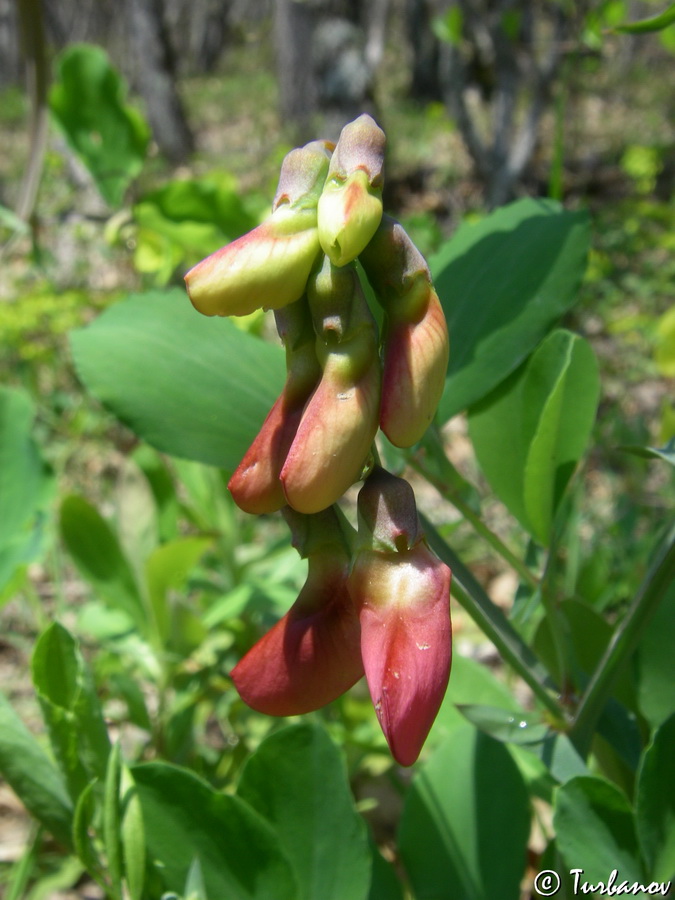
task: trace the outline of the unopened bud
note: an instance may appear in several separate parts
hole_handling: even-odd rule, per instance
[[[272,215],[258,227],[202,260],[186,274],[185,279],[190,298],[197,311],[209,316],[247,315],[258,309],[279,309],[299,299],[303,294],[306,282],[319,250],[317,223],[317,203],[328,170],[329,158],[325,142],[317,141],[291,152],[284,161]]]
[[[317,355],[322,367],[322,377],[306,407],[280,476],[288,505],[302,513],[314,513],[335,503],[360,476],[369,456],[378,425],[381,374],[377,346],[377,329],[353,270],[339,271],[332,276],[325,270],[332,265],[327,260],[322,270],[309,280],[308,293],[317,339]]]
[[[446,319],[438,297],[433,288],[427,264],[400,224],[387,216],[383,220],[376,234],[360,258],[376,297],[386,311],[387,317],[384,345],[383,383],[380,425],[387,437],[396,446],[407,447],[419,441],[434,417],[444,389],[449,355],[449,342]]]
[[[318,206],[318,229],[322,248],[335,266],[343,266],[355,259],[366,246],[376,231],[382,216],[382,196],[385,135],[371,117],[364,114],[343,129],[332,156],[327,178]]]
[[[305,298],[275,312],[278,331],[285,345],[287,376],[283,391],[272,408],[256,437],[229,482],[228,487],[237,505],[246,512],[253,514],[265,514],[281,509],[286,502],[279,476],[298,428],[304,407],[320,378],[321,370],[316,354],[314,333]]]
[[[362,656],[368,685],[378,718],[393,755],[403,765],[411,765],[417,758],[441,704],[447,685],[451,661],[451,629],[449,603],[451,572],[427,547],[419,521],[413,491],[405,481],[376,466],[358,495],[359,547],[349,579],[349,591],[359,611]]]

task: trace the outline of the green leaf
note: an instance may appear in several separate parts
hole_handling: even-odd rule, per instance
[[[43,541],[44,520],[53,482],[51,475],[32,436],[32,430],[35,411],[29,396],[21,390],[0,387],[0,589],[10,581],[17,567],[32,561],[40,552]]]
[[[121,760],[119,743],[113,745],[109,755],[104,787],[103,811],[102,820],[102,833],[107,862],[107,869],[112,887],[114,897],[122,898],[122,853],[120,827],[121,818],[120,805],[120,790]]]
[[[145,876],[146,858],[146,848],[145,831],[141,807],[135,783],[129,769],[123,764],[121,768],[120,791],[120,797],[122,818],[121,829],[121,837],[124,867],[124,876],[130,900],[142,900]]]
[[[184,291],[176,290],[131,296],[110,308],[91,325],[70,335],[77,371],[89,390],[141,436],[158,449],[178,456],[234,470],[258,431],[284,383],[284,357],[281,349],[244,333],[228,319],[203,317],[193,309]]]
[[[116,491],[117,521],[117,532],[122,552],[132,567],[137,583],[142,583],[146,561],[156,547],[159,541],[158,513],[153,493],[147,478],[137,465],[127,458],[121,466]]]
[[[675,437],[672,437],[664,447],[659,448],[644,446],[635,446],[633,445],[623,446],[619,449],[640,457],[651,459],[657,458],[666,461],[675,467]]]
[[[108,524],[93,506],[81,497],[70,495],[62,501],[60,516],[60,527],[63,540],[80,573],[109,605],[126,613],[135,623],[140,632],[145,635],[147,631],[146,613],[129,562],[123,554],[116,536]]]
[[[125,103],[126,87],[118,74],[112,67],[104,50],[99,47],[81,44],[68,47],[57,60],[57,79],[50,92],[49,102],[52,113],[63,131],[70,145],[90,171],[104,199],[113,207],[119,206],[129,183],[142,169],[150,134],[146,123],[140,113]]]
[[[547,337],[526,363],[512,375],[491,395],[470,410],[469,423],[470,433],[479,462],[493,490],[522,524],[540,543],[547,545],[550,539],[553,520],[565,488],[585,448],[594,422],[599,394],[599,379],[596,360],[590,347],[585,341],[567,331],[557,330]]]
[[[49,757],[18,716],[4,694],[0,692],[0,774],[16,794],[29,812],[66,848],[72,847],[71,831],[73,816],[73,807],[63,777]]]
[[[656,732],[652,742],[644,754],[639,772],[636,793],[636,817],[638,836],[648,872],[652,879],[663,882],[675,878],[675,770],[673,763],[675,756],[675,715],[669,718]]]
[[[585,268],[590,236],[588,216],[582,212],[566,212],[554,201],[525,199],[501,208],[476,224],[464,225],[430,262],[437,290],[448,319],[451,351],[445,391],[439,407],[439,419],[442,423],[484,397],[523,362],[563,313],[574,304]]]
[[[583,880],[590,883],[602,881],[605,885],[611,872],[617,868],[621,881],[626,880],[631,884],[644,881],[631,806],[625,796],[614,784],[593,776],[579,776],[562,785],[556,793],[553,823],[557,838],[557,846],[563,856],[568,869],[576,868],[583,869]]]
[[[182,892],[194,859],[199,859],[208,897],[231,900],[297,900],[297,889],[290,864],[280,847],[276,833],[268,823],[240,798],[216,792],[191,772],[165,763],[148,763],[132,767],[132,774],[137,787],[145,825],[148,852],[167,891]]]
[[[134,217],[139,227],[135,259],[138,270],[150,272],[165,271],[170,275],[180,262],[187,268],[227,243],[255,227],[258,222],[246,210],[237,192],[236,180],[230,175],[211,173],[208,178],[173,180],[156,191],[145,195],[133,207]],[[150,252],[153,248],[162,250],[159,254]]]
[[[147,561],[146,572],[148,591],[153,612],[155,626],[163,645],[168,640],[171,630],[171,607],[169,601],[169,590],[181,588],[201,557],[212,542],[211,537],[190,536],[176,539],[157,548]]]
[[[517,714],[501,708],[478,704],[460,705],[459,710],[466,719],[483,732],[499,741],[520,744],[537,744],[544,740],[549,730],[541,715],[536,713],[527,713]]]
[[[636,661],[639,709],[653,727],[657,727],[675,713],[675,692],[673,688],[673,647],[675,647],[675,583],[672,583],[659,604],[645,630],[636,653]]]
[[[505,746],[469,726],[453,731],[419,770],[407,795],[402,817],[399,844],[402,858],[416,896],[445,900],[495,900],[519,900],[521,880],[525,869],[530,820],[527,792],[519,771]]]
[[[657,15],[633,22],[616,26],[615,30],[623,33],[634,34],[641,34],[664,30],[675,22],[675,3],[671,3],[664,11]]]
[[[315,725],[303,724],[281,730],[268,737],[246,763],[238,789],[238,796],[245,800],[275,828],[281,847],[293,864],[299,887],[298,900],[340,900],[347,897],[351,900],[366,900],[371,878],[371,860],[365,824],[354,808],[344,763],[340,753],[323,729]]]
[[[101,708],[88,671],[74,639],[60,623],[53,623],[42,634],[36,644],[32,659],[32,677],[49,734],[52,748],[67,781],[70,793],[74,802],[93,777],[104,780],[110,747],[107,731]]]
[[[104,880],[102,862],[99,858],[94,838],[94,824],[97,816],[96,789],[99,783],[95,780],[90,782],[79,795],[75,809],[72,833],[74,848],[76,854],[89,873],[100,883]]]

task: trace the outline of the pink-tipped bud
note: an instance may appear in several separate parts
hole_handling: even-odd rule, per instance
[[[382,217],[382,196],[385,135],[370,116],[364,114],[343,129],[331,160],[327,179],[318,204],[318,220],[319,238],[323,250],[335,266],[342,266],[354,260],[364,249],[375,233]]]
[[[420,440],[434,416],[444,388],[449,356],[449,341],[446,319],[438,297],[433,288],[429,271],[425,261],[400,224],[389,217],[384,217],[380,228],[360,258],[377,298],[387,313],[387,325],[384,343],[383,383],[380,425],[389,440],[396,446],[408,447]]]
[[[427,548],[418,519],[413,494],[404,481],[376,467],[359,494],[359,539],[362,549],[356,554],[348,584],[350,594],[359,611],[362,657],[371,697],[381,726],[394,757],[403,765],[412,765],[418,757],[445,694],[451,665],[451,628],[449,602],[451,571]]]
[[[283,164],[272,215],[258,227],[202,260],[186,274],[185,279],[190,298],[197,311],[209,316],[247,315],[260,308],[279,309],[299,299],[304,292],[306,281],[320,249],[317,227],[317,204],[328,170],[329,158],[326,142],[316,141],[288,154]]]
[[[333,701],[352,686],[364,674],[360,651],[360,624],[347,590],[349,555],[344,539],[340,535],[336,513],[332,509],[309,518],[304,530],[291,523],[295,534],[302,529],[310,535],[305,545],[309,564],[307,581],[291,610],[243,657],[231,674],[239,694],[248,705],[260,712],[279,716],[298,715],[315,710]]]
[[[266,418],[261,429],[229,481],[228,487],[237,505],[246,512],[253,514],[271,513],[282,508],[286,502],[279,476],[298,428],[305,405],[319,381],[321,370],[316,354],[314,334],[306,300],[302,299],[276,312],[277,328],[286,348],[287,378],[282,392]]]
[[[308,284],[308,295],[317,337],[317,355],[322,367],[322,377],[306,407],[280,476],[287,501],[292,508],[303,513],[315,513],[335,503],[353,483],[359,480],[369,456],[378,425],[381,374],[377,348],[377,330],[353,270],[337,269],[326,259],[322,269],[313,275]]]

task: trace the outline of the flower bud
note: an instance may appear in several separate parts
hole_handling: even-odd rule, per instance
[[[364,674],[360,651],[360,625],[348,593],[349,551],[338,517],[332,508],[301,522],[302,517],[290,510],[286,511],[301,555],[308,555],[308,577],[299,597],[287,614],[243,657],[230,674],[240,695],[250,707],[267,714],[285,716],[306,713],[330,703],[351,687]]]
[[[244,511],[253,514],[269,513],[280,509],[286,502],[279,476],[301,419],[304,407],[320,378],[321,370],[316,354],[314,333],[305,298],[275,312],[277,328],[286,348],[287,378],[282,392],[265,420],[261,429],[230,480],[228,486],[235,502]]]
[[[306,282],[319,250],[316,206],[328,169],[329,159],[325,142],[315,141],[288,154],[283,163],[272,215],[259,226],[201,261],[186,274],[185,279],[190,298],[197,311],[209,316],[247,315],[259,308],[278,309],[299,299],[304,292]]]
[[[355,557],[348,582],[349,592],[358,610],[361,627],[361,653],[371,697],[382,728],[393,755],[401,765],[412,765],[417,758],[435,718],[446,690],[451,664],[451,629],[449,603],[451,572],[427,547],[418,521],[413,492],[404,481],[376,467],[359,494],[359,550]]]
[[[322,377],[306,407],[280,476],[288,504],[300,513],[315,513],[335,503],[353,483],[360,478],[377,430],[380,395],[380,366],[377,348],[377,329],[353,270],[336,269],[326,259],[323,268],[308,281],[308,295],[317,337],[317,353],[322,369]]]
[[[376,231],[382,216],[383,167],[385,135],[370,116],[363,114],[343,129],[331,159],[328,175],[318,206],[318,229],[322,248],[335,266],[342,266],[354,260],[366,246]]]
[[[438,297],[433,288],[427,264],[400,224],[386,215],[373,239],[360,258],[376,297],[386,311],[387,321],[384,343],[383,385],[380,425],[389,440],[396,446],[408,447],[420,440],[433,418],[444,389],[449,353],[448,331],[444,313]]]

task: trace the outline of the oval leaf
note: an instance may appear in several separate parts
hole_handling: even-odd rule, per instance
[[[568,869],[583,869],[583,881],[606,884],[613,870],[617,868],[621,881],[626,880],[631,884],[644,881],[635,831],[635,823],[630,805],[624,794],[614,784],[593,776],[580,776],[574,778],[559,788],[556,795],[553,824],[557,835],[557,846],[563,856]]]
[[[585,269],[590,237],[589,218],[584,212],[567,212],[553,201],[525,199],[501,208],[476,224],[463,225],[449,242],[430,262],[437,290],[447,316],[451,350],[445,390],[439,409],[439,418],[442,423],[485,396],[522,363],[562,314],[574,304]]]
[[[455,729],[421,768],[408,793],[402,817],[399,844],[402,857],[416,896],[450,900],[460,897],[464,900],[518,900],[525,866],[530,823],[528,796],[521,774],[505,746],[471,727]]]
[[[207,318],[194,311],[184,290],[176,290],[131,296],[107,310],[90,327],[72,332],[71,343],[76,368],[87,388],[129,426],[156,448],[176,456],[235,470],[283,386],[284,358],[282,350],[240,331],[229,319]]]
[[[296,900],[297,890],[290,864],[280,848],[276,834],[268,823],[240,798],[218,793],[189,771],[164,763],[149,763],[133,767],[132,775],[136,785],[143,815],[148,852],[167,891],[182,893],[194,859],[199,859],[207,897],[233,900]]]
[[[536,540],[545,545],[549,542],[554,517],[565,488],[585,448],[594,422],[599,394],[599,378],[596,360],[590,347],[584,340],[564,330],[557,330],[549,336],[522,367],[509,378],[491,395],[470,411],[469,420],[470,433],[479,462],[493,490]]]
[[[639,840],[650,877],[660,882],[675,878],[675,770],[673,763],[675,756],[675,715],[669,718],[657,731],[643,758],[639,774],[636,795],[636,817]]]
[[[275,828],[281,846],[293,864],[300,889],[298,900],[344,900],[365,900],[368,896],[371,877],[371,858],[365,824],[355,809],[342,756],[325,731],[320,727],[304,724],[284,729],[268,737],[248,760],[237,792]]]

